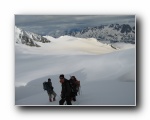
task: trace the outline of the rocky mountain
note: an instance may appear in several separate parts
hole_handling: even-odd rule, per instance
[[[104,25],[93,27],[88,27],[83,29],[79,31],[72,31],[66,32],[66,35],[75,36],[75,37],[84,38],[95,38],[100,41],[106,41],[111,43],[120,42],[130,43],[135,44],[135,27],[131,27],[130,25],[126,24],[118,25],[120,24],[111,24],[109,25]]]
[[[135,44],[135,29],[134,25],[132,28],[129,24],[112,24],[108,25],[102,25],[94,27],[87,27],[83,29],[81,28],[74,28],[70,30],[66,31],[60,31],[62,30],[55,32],[51,36],[58,38],[58,37],[66,35],[68,36],[72,36],[80,38],[95,38],[99,41],[106,43],[112,43],[121,42]],[[40,35],[30,32],[25,31],[19,28],[15,27],[15,39],[17,44],[25,44],[29,46],[41,47],[40,46],[38,43],[38,42],[47,43],[51,42],[50,40]]]
[[[38,46],[38,42],[47,43],[49,43],[51,41],[49,40],[48,39],[43,37],[40,35],[34,33],[28,32],[16,27],[15,25],[15,42],[18,44],[25,44],[29,46],[41,47],[40,46],[39,44]]]

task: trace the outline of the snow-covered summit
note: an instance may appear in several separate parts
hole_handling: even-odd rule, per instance
[[[37,43],[40,42],[45,43],[49,43],[50,41],[49,40],[45,38],[40,35],[33,33],[25,31],[15,26],[15,42],[18,44],[25,44],[29,46],[34,46],[39,47],[41,46]]]

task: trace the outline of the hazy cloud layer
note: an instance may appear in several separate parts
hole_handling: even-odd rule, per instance
[[[135,16],[133,15],[114,15],[116,16],[110,15],[16,15],[15,18],[15,25],[25,30],[36,33],[44,35],[50,35],[59,32],[63,32],[72,29],[77,29],[86,27],[97,26],[104,24],[106,25],[107,24],[117,23],[122,24],[129,24],[132,26],[134,26],[135,22]]]

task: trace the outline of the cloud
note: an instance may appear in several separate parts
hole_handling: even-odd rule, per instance
[[[53,33],[58,30],[61,31],[69,30],[75,28],[81,28],[85,27],[98,26],[104,24],[120,23],[121,24],[125,23],[126,24],[135,24],[135,16],[133,15],[16,15],[15,18],[15,25],[31,32],[34,32],[40,34],[44,34]]]

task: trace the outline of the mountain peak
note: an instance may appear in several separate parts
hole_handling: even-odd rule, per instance
[[[40,46],[39,44],[38,46],[38,42],[47,43],[48,43],[51,41],[45,38],[40,35],[33,33],[25,31],[21,29],[16,26],[15,27],[15,40],[16,44],[25,44],[29,46],[41,47]]]

